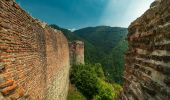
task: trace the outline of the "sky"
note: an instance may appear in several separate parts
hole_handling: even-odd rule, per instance
[[[103,25],[115,27],[128,27],[132,21],[139,17],[148,9],[149,9],[150,4],[155,0],[16,0],[19,5],[24,9],[32,16],[35,18],[39,19],[49,24],[55,24],[61,27],[74,30],[74,29],[78,29],[91,26],[96,26]]]

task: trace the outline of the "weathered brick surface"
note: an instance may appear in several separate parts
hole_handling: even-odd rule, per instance
[[[70,66],[69,57],[69,51],[67,39],[65,37],[60,31],[54,30],[48,27],[46,27],[46,42],[47,48],[46,46],[47,56],[47,76],[47,81],[48,93],[46,99],[49,100],[65,100],[67,96],[68,85],[69,81],[69,70]]]
[[[67,95],[68,74],[69,72],[69,52],[67,39],[65,37],[61,32],[52,29],[46,25],[34,19],[23,10],[15,3],[7,0],[0,0],[0,76],[7,80],[14,80],[15,84],[11,87],[8,87],[8,90],[11,90],[11,88],[22,88],[24,93],[28,95],[28,99],[33,100],[44,100],[47,94],[54,94],[56,95],[50,95],[55,97],[58,95]],[[59,86],[54,87],[59,88],[62,86],[66,88],[62,88],[64,92],[57,92],[52,90],[48,93],[50,89],[56,81],[60,82]],[[13,94],[14,97],[22,94],[22,91],[17,94]],[[62,78],[60,77],[62,74]],[[61,100],[63,99],[57,98]]]
[[[125,60],[126,60],[124,77],[125,79],[124,86],[124,90],[118,99],[123,100],[169,100],[170,98],[170,0],[156,0],[153,4],[152,2],[151,8],[145,12],[142,16],[132,23],[129,27],[128,42],[129,40],[129,49],[126,55]]]

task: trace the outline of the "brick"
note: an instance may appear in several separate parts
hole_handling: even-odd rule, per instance
[[[1,62],[0,63],[0,70],[3,70],[5,68],[5,64]]]
[[[9,86],[13,85],[14,81],[13,80],[9,80],[5,82],[0,84],[0,87],[1,89]]]
[[[19,96],[22,97],[25,95],[24,90],[20,88],[19,87],[18,92]]]
[[[16,99],[20,98],[19,94],[16,92],[9,97],[13,100],[18,100]]]
[[[1,91],[3,95],[7,95],[14,91],[16,91],[14,90],[18,87],[16,86],[18,85],[14,84],[11,86],[7,87],[3,89],[1,90],[3,91]]]
[[[0,76],[0,84],[4,83],[5,81],[4,77],[1,75]]]

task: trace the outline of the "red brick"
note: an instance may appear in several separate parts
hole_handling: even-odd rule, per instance
[[[9,80],[4,83],[0,84],[0,88],[3,88],[13,85],[14,81],[13,80]]]
[[[15,89],[18,87],[16,86],[18,85],[14,84],[11,86],[7,87],[3,89],[1,90],[3,91],[1,91],[3,95],[7,95],[11,92],[16,90]]]

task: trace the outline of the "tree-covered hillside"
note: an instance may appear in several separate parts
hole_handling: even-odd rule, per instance
[[[98,53],[93,53],[89,51],[91,55],[93,55],[94,56],[88,59],[90,63],[100,63],[104,66],[105,76],[111,81],[117,82],[118,83],[122,83],[122,79],[124,62],[124,52],[126,51],[127,47],[127,41],[125,40],[127,33],[127,29],[125,28],[115,27],[103,26],[100,26],[96,27],[89,27],[78,30],[77,29],[74,33],[78,36],[88,41],[93,45],[94,45],[97,51],[94,51]],[[94,57],[96,58],[93,58]]]
[[[97,62],[99,62],[95,59],[97,59],[97,57],[91,54],[99,55],[98,54],[98,52],[96,52],[97,50],[95,46],[93,45],[88,41],[83,38],[80,37],[73,32],[70,31],[70,30],[62,28],[58,26],[53,24],[54,25],[50,25],[52,28],[57,29],[62,31],[65,36],[66,36],[70,43],[71,42],[75,40],[80,40],[84,42],[85,48],[85,61],[86,63],[90,63],[90,61]]]
[[[52,25],[50,26],[56,29],[61,30],[68,39],[70,41],[79,40],[84,41],[85,45],[85,62],[88,63],[94,64],[95,63],[100,63],[102,64],[105,75],[109,81],[113,82],[122,83],[122,79],[124,62],[124,52],[126,51],[127,47],[127,43],[125,40],[127,33],[127,29],[125,28],[115,27],[103,26],[93,27],[89,27],[77,30],[73,32],[67,29],[61,28],[55,25]]]
[[[76,40],[82,40],[80,37],[75,34],[73,34],[70,30],[62,28],[54,24],[50,25],[50,27],[51,27],[58,30],[62,31],[63,33],[67,38],[70,42]]]
[[[127,29],[125,28],[115,27],[103,26],[100,26],[96,27],[89,27],[74,31],[75,34],[84,39],[88,41],[94,45],[96,46],[94,47],[96,47],[107,54],[112,48],[116,46],[122,37],[124,37],[127,32]]]
[[[111,50],[110,54],[106,54],[108,55],[104,57],[102,63],[104,66],[105,64],[105,68],[104,68],[106,73],[105,74],[107,78],[108,76],[108,79],[113,79],[110,81],[113,81],[117,83],[122,84],[123,82],[123,77],[122,79],[124,68],[124,54],[128,47],[128,44],[126,40],[125,41],[125,37],[123,37],[115,47]]]

